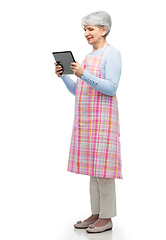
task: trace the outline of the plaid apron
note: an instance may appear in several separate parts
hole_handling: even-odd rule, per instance
[[[88,175],[97,177],[108,178],[117,178],[122,179],[121,168],[120,139],[119,141],[120,132],[119,127],[118,105],[116,95],[112,96],[108,96],[101,93],[79,78],[77,78],[75,100],[75,112],[73,128],[70,149],[68,165],[68,171],[80,174]],[[102,79],[104,79],[101,74],[101,59],[105,49],[108,44],[106,43],[105,47],[104,47],[100,57],[88,55],[84,61],[83,60],[82,66],[90,73]]]

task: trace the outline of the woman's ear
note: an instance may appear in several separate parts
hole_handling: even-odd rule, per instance
[[[103,33],[102,36],[106,36],[105,35],[107,32],[107,28],[108,27],[104,26],[101,28],[103,29]]]

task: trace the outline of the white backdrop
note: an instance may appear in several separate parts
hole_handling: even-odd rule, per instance
[[[66,225],[72,229],[74,221],[86,217],[90,212],[88,187],[89,177],[76,175],[66,171],[70,144],[74,110],[74,96],[69,93],[64,84],[54,73],[54,61],[52,51],[68,50],[72,51],[76,60],[81,62],[92,49],[87,43],[80,23],[83,16],[93,11],[104,10],[110,13],[113,23],[111,32],[107,39],[108,43],[119,49],[122,56],[123,70],[117,94],[119,103],[121,135],[123,174],[124,180],[117,180],[117,193],[118,215],[115,221],[123,224],[127,216],[130,220],[126,223],[128,227],[124,230],[128,240],[132,238],[137,226],[145,230],[142,239],[150,237],[155,240],[165,226],[162,218],[166,213],[165,203],[166,199],[165,188],[165,162],[166,158],[165,149],[166,122],[165,105],[166,100],[165,89],[166,76],[165,71],[166,42],[165,27],[166,20],[165,13],[165,3],[161,0],[156,1],[144,0],[137,1],[127,0],[80,1],[72,0],[57,1],[49,0],[45,1],[33,0],[24,1],[18,0],[13,1],[9,0],[0,2],[0,22],[1,26],[0,49],[0,239],[5,240],[14,239],[14,235],[18,240],[35,239],[66,239],[62,225],[71,220],[71,226]],[[76,80],[76,76],[72,75],[72,79]],[[86,202],[87,208],[82,207]]]

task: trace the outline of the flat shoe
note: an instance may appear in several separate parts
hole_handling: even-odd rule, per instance
[[[113,226],[112,221],[111,219],[107,224],[101,227],[95,227],[94,224],[89,225],[89,226],[86,230],[86,232],[91,233],[100,233],[105,231],[112,230]]]
[[[75,224],[74,225],[75,228],[80,229],[85,229],[89,227],[89,225],[90,225],[96,222],[97,220],[89,222],[76,221],[78,222]]]

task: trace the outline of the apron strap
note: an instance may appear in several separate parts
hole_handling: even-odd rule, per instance
[[[105,49],[109,44],[106,42],[103,49],[100,57],[102,57],[103,53],[104,53]]]
[[[105,50],[105,49],[109,44],[106,42],[101,53],[100,58],[101,58]],[[86,61],[86,58],[85,58],[82,63],[81,65],[84,67],[85,70]]]

